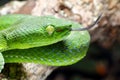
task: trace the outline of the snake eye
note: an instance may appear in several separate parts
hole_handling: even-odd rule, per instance
[[[51,25],[50,25],[46,27],[46,30],[49,35],[51,35],[55,30],[53,26]]]

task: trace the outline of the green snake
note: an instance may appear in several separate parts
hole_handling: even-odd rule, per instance
[[[4,63],[37,63],[45,65],[54,66],[61,66],[70,65],[77,62],[83,58],[85,56],[88,49],[90,40],[90,36],[87,30],[84,30],[85,29],[84,27],[82,32],[78,29],[82,28],[82,26],[78,23],[71,21],[63,19],[56,18],[51,16],[34,16],[18,14],[12,14],[14,15],[9,15],[1,16],[0,19],[0,71],[3,67]]]

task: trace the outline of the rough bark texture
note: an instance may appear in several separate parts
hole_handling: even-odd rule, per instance
[[[91,42],[97,42],[102,46],[105,48],[111,48],[115,42],[119,42],[120,44],[120,16],[119,18],[120,12],[120,1],[118,0],[28,0],[26,1],[19,2],[17,1],[12,1],[12,2],[7,4],[0,9],[0,13],[1,15],[8,14],[16,13],[21,14],[28,14],[40,16],[43,15],[53,15],[57,17],[59,17],[66,18],[71,20],[76,21],[86,26],[90,25],[98,16],[101,13],[103,13],[102,19],[101,20],[97,26],[90,30],[90,33],[92,38]],[[28,63],[29,64],[23,64],[23,68],[26,73],[27,77],[26,79],[31,80],[44,80],[47,75],[54,69],[53,67],[49,67],[36,64],[32,64]]]
[[[23,64],[23,69],[26,74],[26,77],[24,77],[20,80],[25,80],[23,79],[28,80],[45,80],[46,78],[56,67],[48,66],[40,65],[40,64],[26,63],[28,64]]]

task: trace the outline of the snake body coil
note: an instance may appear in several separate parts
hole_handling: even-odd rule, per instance
[[[26,15],[15,14],[13,15],[0,16],[0,51],[2,54],[6,63],[11,63],[18,62],[16,63],[30,62],[44,64],[44,65],[59,66],[69,65],[74,63],[80,60],[85,56],[89,45],[90,37],[88,32],[86,31],[70,31],[74,28],[80,28],[81,26],[80,24],[70,21],[63,19],[59,19],[54,17],[48,16],[43,16],[39,17]]]

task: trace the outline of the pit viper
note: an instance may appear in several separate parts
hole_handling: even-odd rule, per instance
[[[63,66],[70,65],[77,62],[83,58],[85,56],[88,49],[90,40],[90,36],[87,30],[86,30],[80,31],[79,29],[83,28],[82,27],[80,24],[75,22],[63,19],[52,17],[54,16],[35,16],[19,14],[10,14],[8,15],[0,16],[0,69],[1,71],[5,63],[35,63],[52,66]]]

